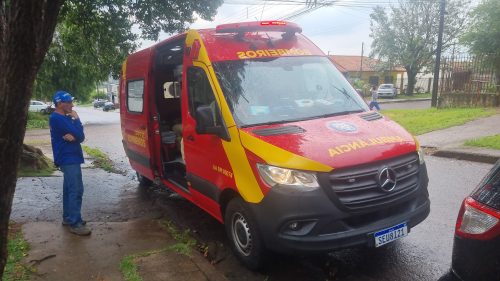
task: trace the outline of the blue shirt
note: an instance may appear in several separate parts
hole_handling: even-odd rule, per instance
[[[70,116],[66,116],[53,111],[49,119],[52,146],[55,166],[59,166],[73,164],[79,164],[84,163],[83,152],[80,143],[84,141],[85,137],[82,124],[79,119],[73,120]],[[69,133],[74,136],[75,140],[70,142],[63,139],[63,136]]]

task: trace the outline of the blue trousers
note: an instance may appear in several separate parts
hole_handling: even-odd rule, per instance
[[[84,190],[82,178],[81,165],[79,164],[73,164],[69,165],[61,165],[60,167],[64,175],[63,190],[63,220],[67,223],[72,226],[79,226],[82,222],[81,211],[83,192]]]
[[[369,105],[370,110],[373,109],[374,106],[378,111],[380,111],[380,107],[378,103],[379,102],[373,101],[371,101]]]

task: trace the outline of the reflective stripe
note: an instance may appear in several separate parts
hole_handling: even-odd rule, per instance
[[[327,165],[321,163],[290,152],[281,148],[261,140],[243,131],[240,131],[240,137],[243,146],[247,149],[266,161],[270,165],[286,168],[304,170],[323,172],[330,172],[333,168]]]
[[[229,161],[234,174],[234,178],[238,191],[245,201],[253,203],[259,203],[264,197],[250,165],[245,150],[239,141],[238,130],[235,126],[228,129],[232,141],[228,142],[221,140],[227,157]]]

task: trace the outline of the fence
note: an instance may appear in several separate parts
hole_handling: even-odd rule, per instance
[[[492,94],[499,93],[500,89],[500,82],[490,59],[485,56],[472,56],[463,55],[459,56],[446,57],[442,59],[440,76],[441,75],[439,90],[441,94],[461,93],[464,94]]]

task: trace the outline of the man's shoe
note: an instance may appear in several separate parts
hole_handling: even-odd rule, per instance
[[[71,224],[67,222],[68,221],[63,220],[62,223],[63,226],[68,226]],[[85,225],[88,223],[84,220],[82,220],[81,225]]]
[[[69,229],[70,232],[74,234],[82,236],[86,236],[91,234],[91,230],[85,226],[84,225],[80,225],[78,226],[71,226]]]

